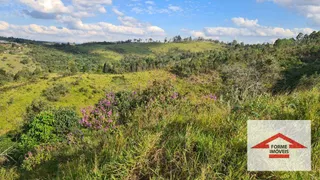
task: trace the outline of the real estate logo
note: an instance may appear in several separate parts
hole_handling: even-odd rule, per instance
[[[258,149],[270,149],[269,159],[270,158],[290,158],[289,149],[301,149],[306,148],[306,147],[290,138],[280,133],[277,134],[256,145],[251,148]],[[272,144],[272,141],[277,140],[275,139],[280,138],[284,140],[289,143],[290,143],[289,145],[285,144]]]
[[[297,120],[250,120],[248,123],[248,170],[251,171],[311,171],[311,121],[303,120],[295,121]]]

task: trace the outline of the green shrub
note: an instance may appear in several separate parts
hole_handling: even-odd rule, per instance
[[[138,92],[123,91],[116,93],[108,93],[105,98],[101,99],[94,107],[90,107],[82,109],[82,113],[83,117],[80,123],[84,127],[97,130],[106,130],[114,127],[115,123],[118,125],[125,125],[132,121],[134,112],[137,107],[148,107],[148,109],[152,109],[154,107],[159,107],[159,109],[165,108],[170,105],[174,105],[175,100],[179,98],[179,94],[176,92],[172,83],[169,79],[165,81],[154,81],[153,85],[142,92]]]
[[[46,102],[40,100],[36,100],[27,108],[26,123],[23,128],[21,137],[20,144],[24,149],[31,149],[36,146],[45,143],[54,143],[58,141],[62,141],[67,139],[67,135],[78,130],[79,126],[79,117],[74,109],[68,107],[56,109],[52,109],[52,107],[48,106]]]
[[[222,78],[224,81],[224,87],[222,91],[228,98],[234,101],[242,101],[248,98],[251,98],[264,93],[270,91],[274,85],[280,77],[280,69],[278,64],[273,57],[267,57],[264,59],[258,60],[254,60],[245,64],[243,63],[227,64],[222,67]]]
[[[26,120],[26,124],[27,124],[32,121],[34,117],[40,113],[40,112],[48,110],[51,108],[49,104],[47,102],[40,99],[35,99],[37,100],[33,100],[30,106],[28,106],[26,110],[26,114],[24,119]]]
[[[146,104],[151,101],[152,102],[157,101],[163,105],[170,104],[174,99],[178,98],[178,94],[179,93],[175,92],[175,88],[170,80],[165,80],[167,81],[154,81],[152,85],[141,93],[140,98],[141,98],[139,101],[144,104]]]
[[[121,76],[116,76],[112,77],[112,82],[118,84],[126,84],[127,81],[125,77],[123,75]]]
[[[0,166],[1,166],[11,161],[14,161],[13,155],[15,150],[16,144],[17,143],[13,142],[11,138],[7,136],[0,136]]]
[[[14,77],[14,80],[18,80],[26,78],[27,79],[32,75],[32,71],[31,73],[27,68],[25,68],[21,70],[16,73]]]
[[[68,133],[73,132],[79,128],[79,122],[80,118],[77,114],[74,109],[68,108],[60,108],[58,109],[53,111],[55,122],[55,126],[57,135],[61,137],[65,137]]]
[[[79,92],[83,93],[84,94],[88,93],[89,89],[88,91],[88,88],[82,87],[80,89],[79,87]]]
[[[59,141],[56,131],[55,125],[55,121],[53,113],[44,111],[46,112],[42,112],[35,117],[30,124],[28,124],[26,133],[21,136],[20,145],[23,149],[27,151],[34,148],[34,147],[43,143],[50,143]]]
[[[62,84],[58,84],[54,85],[54,86],[47,89],[43,91],[42,95],[46,97],[48,99],[46,100],[53,101],[58,101],[62,95],[63,96],[64,96],[69,92],[66,86]]]
[[[119,118],[118,123],[121,124],[125,124],[129,122],[131,120],[133,111],[136,106],[136,100],[132,92],[127,91],[123,91],[115,94],[115,102],[117,102],[116,108],[119,115]]]
[[[320,84],[320,77],[318,73],[316,73],[308,77],[307,75],[304,75],[299,81],[297,85],[296,90],[307,90],[312,88]]]
[[[0,69],[0,85],[4,84],[4,83],[12,80],[12,75],[6,72],[7,71],[1,68]]]
[[[33,170],[37,165],[41,165],[40,164],[50,160],[53,158],[53,153],[57,148],[57,147],[51,145],[47,145],[43,146],[37,146],[33,152],[29,151],[25,156],[25,158],[22,163],[22,168],[23,168],[29,171]]]
[[[29,63],[29,60],[28,59],[24,59],[20,61],[20,63],[25,65]]]

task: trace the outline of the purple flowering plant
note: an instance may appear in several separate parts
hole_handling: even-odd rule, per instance
[[[205,98],[215,101],[217,101],[218,97],[214,94],[210,94],[206,96],[205,97]]]
[[[99,103],[94,106],[90,106],[86,108],[83,108],[81,111],[83,117],[80,122],[80,124],[84,127],[91,129],[98,130],[107,130],[115,127],[115,119],[117,115],[118,114],[114,113],[115,107],[117,104],[114,93],[109,93],[105,95],[107,96],[106,97],[99,101]]]
[[[173,86],[170,81],[165,81],[161,82],[155,81],[150,87],[142,91],[134,92],[125,91],[116,93],[107,93],[105,97],[98,102],[95,106],[90,106],[81,110],[83,119],[82,117],[80,123],[83,127],[94,130],[102,130],[106,131],[110,129],[114,129],[118,125],[122,125],[127,123],[131,121],[133,116],[134,111],[138,106],[147,108],[158,107],[166,107],[171,104],[174,104],[179,97],[180,97],[178,92],[176,92]]]

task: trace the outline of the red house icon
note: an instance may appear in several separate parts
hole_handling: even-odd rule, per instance
[[[251,148],[256,149],[268,149],[270,148],[269,143],[279,138],[280,138],[286,141],[290,144],[289,147],[289,148],[294,149],[308,148],[303,145],[288,137],[280,133],[277,134],[267,139],[256,145]],[[270,153],[269,158],[289,158],[289,154],[271,154]]]

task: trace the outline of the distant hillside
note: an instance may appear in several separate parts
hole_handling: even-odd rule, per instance
[[[94,43],[77,45],[73,44],[66,44],[42,42],[11,38],[0,38],[11,43],[0,43],[0,59],[5,63],[1,63],[0,67],[8,73],[13,75],[25,68],[32,72],[37,68],[38,68],[45,72],[67,72],[72,68],[76,68],[76,71],[85,72],[102,72],[104,63],[110,63],[121,60],[126,56],[155,57],[159,54],[167,53],[173,50],[177,50],[195,52],[202,52],[210,50],[218,50],[223,48],[223,45],[210,42],[192,42],[170,43],[126,43],[116,44],[118,43],[104,44]],[[76,67],[70,67],[70,65],[74,65]]]

